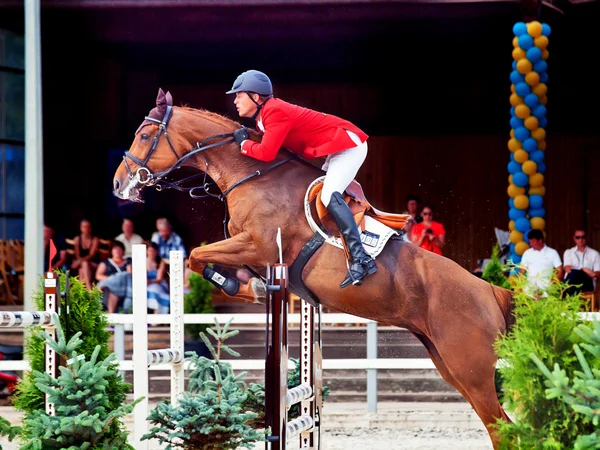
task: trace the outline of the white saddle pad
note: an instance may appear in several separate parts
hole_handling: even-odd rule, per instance
[[[359,227],[362,242],[366,252],[373,258],[380,254],[388,240],[395,235],[400,235],[397,231],[389,227],[369,216],[364,215],[364,230]],[[325,239],[325,242],[338,248],[343,249],[342,239],[337,237],[330,236],[319,227],[312,216],[309,199],[309,194],[311,190],[315,185],[324,180],[325,176],[321,176],[312,182],[306,192],[304,200],[304,208],[307,221],[312,231],[317,232]]]

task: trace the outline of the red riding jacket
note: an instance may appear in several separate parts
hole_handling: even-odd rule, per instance
[[[262,108],[257,123],[259,130],[263,131],[263,138],[261,144],[247,139],[243,142],[241,152],[246,155],[259,160],[268,162],[274,159],[281,147],[285,148],[307,159],[312,159],[340,152],[357,146],[348,135],[345,130],[354,132],[363,143],[369,136],[350,122],[341,118],[291,104],[276,98],[272,98],[267,101]]]

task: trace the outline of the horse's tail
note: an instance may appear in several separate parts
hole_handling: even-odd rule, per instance
[[[500,308],[506,323],[506,331],[510,330],[515,321],[513,313],[514,302],[512,293],[510,290],[493,285],[491,285],[492,289],[498,305]]]

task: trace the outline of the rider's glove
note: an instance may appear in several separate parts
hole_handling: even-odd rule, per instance
[[[241,146],[242,142],[248,139],[249,135],[247,127],[241,127],[240,129],[236,130],[233,134],[233,136],[236,142]]]

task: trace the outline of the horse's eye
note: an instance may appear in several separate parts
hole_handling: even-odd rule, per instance
[[[146,134],[147,133],[142,133],[141,136],[140,140],[142,141],[146,141],[150,140],[150,135]]]

